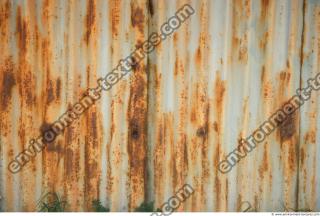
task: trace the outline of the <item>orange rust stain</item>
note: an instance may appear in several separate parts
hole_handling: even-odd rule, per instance
[[[147,134],[146,136],[147,130],[146,126],[147,124],[147,105],[146,101],[147,97],[147,85],[145,71],[146,70],[145,66],[139,64],[134,70],[133,76],[131,76],[132,83],[131,83],[130,87],[129,106],[127,116],[129,122],[128,139],[128,144],[127,145],[130,169],[129,173],[130,185],[132,193],[130,197],[129,196],[130,202],[129,207],[130,209],[138,205],[140,203],[137,203],[140,199],[144,197],[144,190],[146,186],[146,157],[147,147],[146,142]]]
[[[291,67],[290,62],[289,58],[288,60],[287,58],[286,65],[288,69]]]
[[[266,73],[265,75],[266,72],[265,65],[263,65],[261,71],[261,83],[264,83],[266,78]]]
[[[217,130],[216,128],[217,133],[217,137],[216,148],[214,158],[214,166],[217,167],[219,162],[220,162],[220,155],[222,154],[221,149],[221,129],[222,125],[223,107],[224,97],[226,89],[224,80],[221,80],[220,74],[217,70],[216,72],[217,76],[215,80],[214,89],[215,87],[215,99],[214,103],[216,116],[216,120]],[[221,202],[221,181],[219,177],[218,169],[216,169],[214,184],[215,184],[216,196],[216,208],[217,212],[220,208]]]
[[[237,201],[237,211],[241,211],[242,198],[241,194],[238,194]]]
[[[178,42],[178,37],[179,39],[178,34],[176,31],[173,35],[173,37],[174,45],[177,46]]]
[[[197,113],[195,109],[192,109],[191,112],[191,122],[195,122],[197,118]]]
[[[288,164],[291,171],[295,170],[297,166],[297,156],[296,147],[295,143],[289,143],[288,160]]]
[[[216,211],[219,211],[221,202],[220,202],[221,200],[221,196],[220,198],[221,192],[221,182],[219,178],[218,177],[217,175],[215,178],[214,185],[215,185],[216,201]]]
[[[240,61],[247,62],[248,57],[247,44],[248,43],[247,38],[247,34],[245,34],[243,38],[240,39],[240,47],[238,55],[238,60]]]
[[[267,32],[265,32],[260,40],[259,45],[260,48],[265,51],[267,46],[269,35],[269,33]]]
[[[266,16],[268,12],[268,9],[270,4],[269,0],[261,0],[261,10],[260,15],[261,13],[261,17],[263,20]]]
[[[218,134],[219,132],[219,127],[217,122],[215,121],[213,125],[214,129]]]
[[[88,195],[85,199],[87,209],[90,209],[92,200],[96,198],[98,195],[99,176],[100,174],[98,167],[99,167],[98,161],[99,159],[99,153],[100,149],[98,143],[99,145],[99,133],[98,128],[99,130],[98,114],[94,107],[87,115],[87,126],[86,130],[88,134],[86,138],[85,155],[85,179],[84,177],[85,185],[85,193]]]
[[[264,152],[263,156],[262,163],[259,168],[259,175],[262,180],[264,176],[264,173],[268,171],[269,167],[268,155],[267,148],[267,144],[268,146],[267,142],[264,146]]]
[[[118,35],[119,25],[120,21],[121,7],[121,1],[119,0],[110,0],[109,3],[111,12],[110,10],[110,14],[111,26],[112,32],[112,36],[115,37]]]
[[[196,65],[199,66],[201,65],[201,55],[202,57],[201,53],[201,49],[199,46],[198,49],[197,49],[195,57]]]
[[[11,14],[10,15],[11,9],[11,5],[9,0],[5,2],[5,4],[1,6],[0,11],[0,26],[1,36],[4,37],[6,36],[7,32],[8,21]]]
[[[238,47],[240,43],[240,40],[237,36],[233,35],[232,40],[232,48],[236,50],[237,50]]]
[[[154,170],[154,174],[155,178],[154,177],[155,193],[159,195],[158,196],[160,200],[164,198],[163,195],[163,191],[162,189],[164,185],[165,184],[163,180],[164,174],[164,165],[163,161],[164,157],[164,149],[165,145],[164,140],[164,124],[162,118],[159,122],[159,125],[158,123],[156,138],[157,140],[156,145],[154,151],[154,166],[158,168]],[[185,148],[187,148],[187,146],[185,143]],[[160,206],[163,203],[159,203]],[[187,154],[186,157],[188,157]]]
[[[41,51],[42,64],[43,66],[47,66],[49,63],[51,55],[50,48],[50,41],[46,38],[42,40],[41,45],[41,49],[42,53]]]
[[[20,5],[17,9],[16,27],[17,41],[19,49],[19,54],[20,56],[24,56],[25,55],[27,50],[28,32],[27,22],[22,18],[21,12],[21,8]]]
[[[11,97],[13,87],[16,85],[16,80],[14,74],[14,65],[12,59],[10,57],[6,59],[4,64],[1,68],[1,74],[3,74],[2,83],[1,88],[0,86],[1,92],[1,105],[2,109],[6,109],[6,107],[7,107]]]
[[[131,3],[131,24],[133,28],[137,28],[143,35],[144,29],[144,21],[145,17],[143,11],[143,9],[138,6],[137,6],[133,3]]]
[[[313,129],[312,131],[307,132],[304,138],[305,142],[306,143],[310,143],[315,144],[316,142],[316,133]]]
[[[205,184],[207,183],[208,179],[210,176],[209,162],[208,155],[209,144],[208,141],[209,121],[209,117],[210,107],[208,103],[206,106],[206,107],[204,119],[204,126],[198,128],[197,132],[197,136],[202,139],[201,157],[202,159],[201,163],[202,167],[202,177],[201,188],[202,194],[201,198],[203,205],[205,204],[206,200],[206,191]]]
[[[35,86],[34,79],[35,81],[35,78],[30,70],[28,70],[26,74],[24,76],[23,82],[20,86],[20,88],[19,90],[21,95],[25,95],[24,99],[27,106],[31,107],[34,103],[35,105],[36,98],[34,94],[33,90]]]
[[[179,72],[179,60],[177,56],[176,57],[175,62],[174,75],[177,76]]]
[[[46,25],[48,23],[49,17],[50,4],[50,0],[45,0],[43,1],[42,12],[42,20],[44,25]]]
[[[287,71],[283,71],[279,74],[280,78],[280,82],[283,84],[288,84],[290,80],[291,74]]]
[[[87,12],[85,21],[86,27],[86,32],[84,36],[84,39],[87,45],[89,44],[90,38],[95,28],[95,21],[96,17],[95,6],[94,0],[88,0],[87,7]]]
[[[266,70],[265,65],[263,65],[261,71],[261,76],[262,90],[262,94],[265,99],[267,99],[271,98],[272,94],[272,84],[268,81],[267,77],[267,73]]]
[[[217,111],[219,115],[222,113],[223,109],[223,104],[226,87],[225,86],[225,81],[221,80],[220,75],[220,74],[217,70],[217,77],[215,81],[215,89],[216,97],[215,104],[217,108]]]

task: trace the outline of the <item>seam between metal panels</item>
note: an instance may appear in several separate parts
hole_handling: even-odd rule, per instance
[[[300,179],[300,156],[301,138],[301,117],[302,109],[299,109],[299,127],[298,136],[299,138],[298,144],[297,167],[297,182],[296,201],[296,209],[299,209],[299,204],[300,182],[299,177]],[[299,89],[303,88],[302,87],[302,78],[303,60],[304,41],[305,25],[305,18],[306,4],[306,0],[303,0],[302,17],[302,31],[301,36],[300,55],[300,70]]]

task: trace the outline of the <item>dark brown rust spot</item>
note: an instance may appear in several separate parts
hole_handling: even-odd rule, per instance
[[[154,14],[154,9],[153,2],[152,1],[154,0],[148,0],[148,6],[149,12],[151,16],[151,18]]]
[[[142,34],[144,31],[144,19],[145,19],[143,11],[140,7],[137,6],[133,3],[131,3],[131,23],[132,27],[137,28]]]
[[[266,74],[265,65],[263,65],[261,71],[261,83],[264,83],[265,81],[265,77],[266,76],[265,72]]]
[[[306,155],[305,156],[305,151],[302,147],[300,150],[300,156],[301,164],[303,165],[304,164]]]
[[[65,164],[65,170],[67,175],[71,175],[73,168],[73,154],[74,154],[72,150],[68,148],[66,151],[65,156],[66,157]]]
[[[292,114],[288,116],[287,117],[279,127],[280,134],[280,138],[281,142],[285,141],[289,139],[294,135],[296,131],[295,118],[295,113]]]
[[[50,152],[62,153],[63,152],[63,148],[62,148],[61,144],[57,143],[49,143],[51,144],[47,145],[47,151]]]
[[[43,137],[45,133],[45,132],[51,129],[51,124],[46,122],[43,122],[40,128],[40,133]],[[45,142],[45,139],[42,140]]]
[[[207,128],[205,127],[201,127],[199,128],[198,128],[197,132],[197,136],[200,137],[205,137],[207,133]]]
[[[20,55],[22,56],[26,53],[27,47],[27,25],[26,21],[22,18],[20,5],[17,10],[16,28],[17,39],[19,50]]]
[[[73,133],[73,128],[72,127],[68,127],[67,126],[65,135],[66,139],[66,143],[72,143]]]
[[[48,122],[43,122],[41,126],[40,127],[40,133],[42,134],[48,130],[51,129],[51,124],[47,123]]]
[[[138,139],[139,137],[139,127],[135,121],[132,121],[130,125],[130,131],[131,129],[130,133],[132,138],[134,139]]]
[[[53,100],[54,102],[55,97],[54,94],[53,85],[52,81],[49,81],[47,87],[47,92],[46,90],[47,94],[47,104],[50,104]]]
[[[96,18],[95,11],[95,5],[93,0],[88,0],[87,6],[86,23],[86,32],[84,38],[85,41],[88,46],[90,39],[90,38],[94,30],[95,22],[95,16]]]
[[[16,82],[13,71],[14,69],[14,65],[11,58],[7,58],[9,59],[6,59],[5,63],[2,69],[1,68],[1,73],[3,73],[3,77],[1,89],[1,103],[2,109],[4,109],[6,108],[11,97],[12,89],[15,84],[16,86]]]
[[[59,77],[56,81],[56,97],[58,100],[61,96],[61,80]]]
[[[95,139],[97,138],[98,134],[98,130],[97,113],[95,112],[91,112],[91,128],[90,128],[92,132],[92,134],[91,134],[94,138]]]

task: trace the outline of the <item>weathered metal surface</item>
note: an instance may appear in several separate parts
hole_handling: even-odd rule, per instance
[[[299,202],[299,208],[317,209],[319,212],[320,206],[320,196],[319,198],[320,190],[319,183],[320,179],[319,170],[320,159],[319,154],[320,150],[319,141],[319,130],[320,126],[319,117],[319,102],[320,104],[319,96],[320,96],[319,92],[314,92],[311,96],[311,98],[301,110],[300,140],[299,147],[299,190],[298,194]],[[318,73],[320,68],[319,62],[320,58],[320,42],[319,38],[320,34],[320,1],[306,1],[304,7],[304,25],[303,44],[301,48],[302,52],[301,61],[301,84],[306,83],[308,79]]]
[[[240,139],[247,136],[292,96],[297,88],[319,70],[319,17],[320,5],[318,0],[227,0],[175,1],[167,0],[53,1],[10,1],[0,0],[0,87],[1,91],[0,134],[0,207],[7,211],[34,211],[38,200],[44,192],[56,191],[67,200],[69,211],[91,211],[91,201],[98,198],[113,211],[131,211],[143,201],[154,201],[157,208],[185,183],[190,183],[196,192],[180,207],[178,211],[239,211],[242,202],[248,200],[257,211],[272,211],[301,208],[320,211],[319,191],[318,120],[317,95],[272,134],[227,174],[220,173],[217,168],[219,161],[235,147]],[[125,57],[152,32],[158,32],[161,25],[185,3],[189,3],[197,12],[179,28],[176,33],[165,41],[136,68],[134,73],[126,77],[103,95],[100,101],[71,126],[18,174],[12,174],[7,169],[8,163],[27,145],[30,139],[36,137],[82,96],[87,87],[96,86],[96,80],[111,70],[121,58]]]

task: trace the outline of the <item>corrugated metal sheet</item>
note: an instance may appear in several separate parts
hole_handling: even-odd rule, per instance
[[[2,0],[0,4],[0,78],[1,88],[0,157],[0,207],[7,211],[35,211],[37,202],[43,192],[56,191],[68,201],[67,211],[91,211],[91,200],[98,198],[113,211],[131,211],[143,201],[154,201],[157,208],[185,183],[190,183],[196,192],[180,207],[179,211],[240,211],[242,201],[248,201],[257,211],[273,211],[304,208],[320,211],[319,188],[319,150],[318,92],[299,111],[241,162],[228,175],[218,172],[217,165],[223,157],[238,145],[238,141],[251,133],[294,94],[296,89],[319,71],[320,1],[314,0],[200,0],[168,0],[52,1],[18,1]],[[121,58],[125,57],[152,32],[158,32],[161,25],[185,3],[191,4],[197,12],[142,62],[132,75],[126,77],[102,96],[101,100],[51,144],[18,174],[12,174],[7,169],[8,163],[27,145],[30,139],[36,137],[82,96],[86,89],[96,85],[96,80],[111,70]]]

